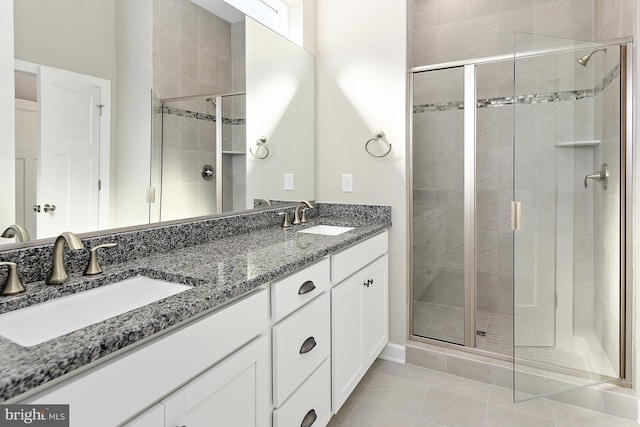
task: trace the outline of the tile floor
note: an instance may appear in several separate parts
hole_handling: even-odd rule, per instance
[[[640,425],[628,420],[544,399],[536,399],[526,402],[513,404],[510,390],[419,367],[377,360],[340,410],[331,420],[328,427],[435,427],[439,426],[470,427],[619,427]]]

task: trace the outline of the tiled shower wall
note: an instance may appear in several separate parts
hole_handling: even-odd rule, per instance
[[[594,35],[594,1],[589,0],[413,0],[413,19],[410,37],[411,43],[411,64],[415,66],[512,53],[513,49],[513,32],[533,33],[586,40],[591,40]],[[621,0],[614,0],[613,3],[621,3]],[[595,3],[605,3],[604,0]]]
[[[187,0],[154,0],[153,69],[154,90],[159,98],[166,98],[206,94],[213,94],[244,90],[244,39],[243,34],[244,22],[234,24],[236,29],[232,32],[232,24]],[[216,131],[213,119],[216,107],[205,99],[170,103],[165,106],[204,114],[201,118],[168,114],[163,114],[162,220],[166,220],[212,214],[216,212],[216,180],[205,181],[199,174],[205,164],[215,166]]]

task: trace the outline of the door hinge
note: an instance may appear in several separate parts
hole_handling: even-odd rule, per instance
[[[98,180],[98,191],[101,191],[101,180]]]
[[[96,105],[99,109],[99,116],[102,116],[103,108],[106,105],[102,104],[98,104]]]
[[[554,304],[555,302],[555,309],[559,308],[558,307],[558,295],[556,292],[554,298],[555,299]]]

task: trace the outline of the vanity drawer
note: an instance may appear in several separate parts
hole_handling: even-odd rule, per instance
[[[330,262],[327,257],[321,261],[289,276],[283,279],[272,282],[272,315],[275,322],[279,321],[306,303],[322,293],[330,287]]]
[[[331,392],[330,387],[330,360],[326,360],[303,384],[283,406],[274,411],[273,418],[273,427],[299,427],[302,425],[310,425],[320,427],[326,426],[331,418],[330,399]],[[306,416],[308,423],[302,424]],[[311,423],[315,415],[315,422]]]
[[[388,251],[388,230],[378,234],[348,248],[338,253],[331,255],[331,282],[335,285],[370,263]]]
[[[325,294],[278,325],[273,328],[273,380],[274,402],[275,406],[281,405],[287,398],[330,354],[330,296]]]

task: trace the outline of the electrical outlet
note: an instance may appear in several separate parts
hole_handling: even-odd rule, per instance
[[[353,175],[351,174],[342,174],[342,192],[353,192]]]
[[[294,175],[289,173],[285,173],[284,176],[284,190],[287,191],[293,191],[294,189]]]

